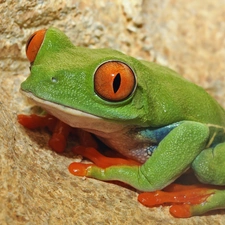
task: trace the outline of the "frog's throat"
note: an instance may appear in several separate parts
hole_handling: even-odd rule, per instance
[[[88,131],[97,135],[102,136],[101,133],[109,133],[118,132],[124,129],[126,125],[114,122],[113,121],[98,117],[82,111],[69,107],[60,105],[60,104],[44,100],[35,96],[35,95],[30,92],[25,92],[27,91],[20,90],[23,94],[33,101],[35,104],[39,106],[45,110],[49,113],[65,123],[73,127],[84,129]]]

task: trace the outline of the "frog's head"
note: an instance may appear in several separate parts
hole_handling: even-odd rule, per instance
[[[33,34],[27,42],[26,51],[27,57],[31,64],[31,74],[21,85],[21,90],[29,97],[48,111],[59,117],[57,114],[71,114],[78,115],[84,114],[90,117],[94,116],[100,118],[123,123],[138,124],[144,124],[146,119],[144,110],[148,110],[145,106],[147,98],[143,90],[145,83],[141,83],[141,79],[137,76],[137,68],[144,67],[138,60],[111,49],[92,49],[74,46],[67,37],[60,30],[53,28],[46,30],[41,30]]]

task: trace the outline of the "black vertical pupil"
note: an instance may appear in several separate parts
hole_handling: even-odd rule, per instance
[[[113,90],[115,94],[118,90],[120,86],[121,82],[121,76],[119,72],[115,77],[114,81],[113,82]]]

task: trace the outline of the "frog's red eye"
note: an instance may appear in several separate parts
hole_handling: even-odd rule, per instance
[[[124,100],[130,96],[134,91],[136,86],[136,77],[132,69],[126,64],[122,62],[118,61],[109,61],[100,65],[97,69],[94,76],[94,84],[95,92],[102,98],[109,101],[120,101]]]
[[[32,63],[35,59],[37,54],[44,39],[45,33],[46,33],[46,29],[42,29],[42,30],[37,31],[29,37],[29,38],[26,45],[26,53],[28,60]]]

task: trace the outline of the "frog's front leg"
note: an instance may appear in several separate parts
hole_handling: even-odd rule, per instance
[[[187,121],[182,123],[171,131],[159,144],[153,154],[143,165],[139,166],[120,165],[116,166],[111,166],[104,169],[91,164],[85,165],[81,169],[80,164],[73,164],[73,168],[69,170],[76,175],[85,176],[107,181],[114,180],[121,181],[130,185],[141,191],[152,191],[161,189],[171,183],[184,172],[188,169],[195,158],[205,147],[209,136],[209,130],[206,125],[195,122]]]

